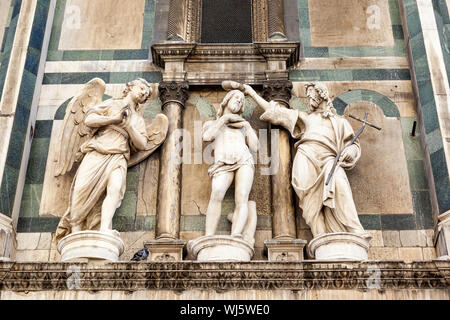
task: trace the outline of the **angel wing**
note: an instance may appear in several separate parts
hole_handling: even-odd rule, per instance
[[[147,144],[145,150],[132,154],[128,163],[128,167],[131,167],[139,163],[144,160],[154,152],[164,141],[166,137],[168,129],[169,123],[168,118],[163,114],[158,114],[149,126],[146,127],[146,129],[148,136]]]
[[[66,110],[66,114],[61,128],[59,134],[58,141],[59,143],[56,151],[54,160],[55,164],[55,169],[54,173],[55,177],[65,174],[71,170],[76,158],[81,145],[93,135],[95,130],[85,125],[84,121],[87,113],[92,107],[101,103],[104,93],[106,89],[106,85],[104,81],[98,78],[95,78],[86,83],[79,94],[72,98]]]

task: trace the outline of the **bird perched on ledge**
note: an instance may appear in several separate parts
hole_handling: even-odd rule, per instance
[[[139,261],[146,260],[148,258],[149,252],[147,248],[143,248],[134,254],[133,259],[132,257],[131,261]]]

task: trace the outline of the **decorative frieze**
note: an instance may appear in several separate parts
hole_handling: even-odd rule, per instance
[[[93,290],[129,291],[146,290],[189,290],[194,289],[209,290],[276,290],[280,289],[295,290],[312,290],[316,289],[341,290],[353,289],[358,290],[376,289],[380,290],[395,289],[438,289],[447,290],[450,283],[450,261],[435,261],[428,262],[405,263],[401,261],[369,262],[362,263],[356,262],[335,263],[319,262],[250,262],[246,263],[230,262],[217,263],[185,262],[119,263],[110,263],[103,265],[91,265],[84,263],[0,263],[0,290],[11,291],[76,290],[86,291]]]

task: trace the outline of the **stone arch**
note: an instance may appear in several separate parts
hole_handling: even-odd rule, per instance
[[[342,115],[346,107],[351,104],[360,101],[365,102],[369,102],[373,103],[378,106],[382,109],[385,117],[400,117],[400,113],[398,108],[396,104],[388,97],[378,92],[371,90],[362,89],[360,90],[351,90],[341,94],[333,100],[333,104],[339,114]]]

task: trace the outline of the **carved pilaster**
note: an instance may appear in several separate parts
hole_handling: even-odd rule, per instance
[[[188,4],[188,0],[170,0],[169,8],[168,23],[168,29],[167,40],[174,41],[185,41],[186,29],[186,17]]]
[[[268,3],[268,32],[270,41],[286,41],[287,39],[285,30],[284,17],[284,0],[269,0]]]
[[[180,142],[180,130],[182,126],[182,113],[186,101],[188,97],[188,90],[189,86],[187,82],[161,82],[159,86],[160,96],[163,106],[163,113],[169,118],[169,127],[166,140],[161,147],[160,160],[160,166],[158,194],[156,229],[156,239],[178,239],[179,235],[180,215],[181,174],[181,155],[177,156],[178,145]]]
[[[274,152],[280,157],[271,161],[278,161],[278,170],[271,176],[272,184],[272,201],[273,223],[273,239],[292,239],[296,238],[295,215],[293,196],[290,179],[291,175],[291,149],[289,133],[284,129],[273,125],[271,129],[280,129],[279,133],[278,152]],[[287,108],[291,97],[292,82],[285,80],[272,81],[265,81],[263,84],[263,97],[269,101],[278,101]]]
[[[268,39],[268,7],[267,0],[253,0],[253,41],[256,42],[266,42]]]

